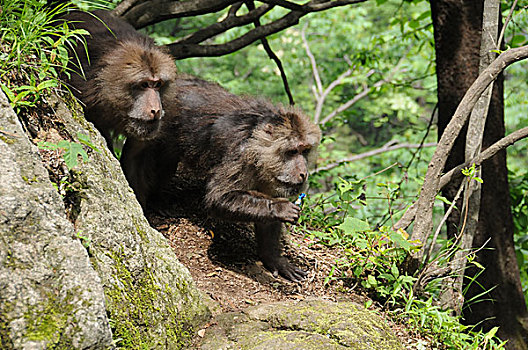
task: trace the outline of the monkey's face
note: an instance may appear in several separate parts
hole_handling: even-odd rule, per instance
[[[280,125],[273,125],[269,124],[255,131],[253,135],[253,145],[259,145],[253,155],[256,165],[259,180],[260,190],[274,197],[291,197],[307,189],[308,168],[313,162],[316,154],[315,150],[320,138],[320,133],[318,128],[306,119],[304,125],[299,125],[287,123]]]
[[[164,115],[163,100],[167,85],[175,79],[176,71],[174,63],[169,55],[157,48],[147,47],[135,42],[123,42],[114,52],[106,58],[98,78],[101,89],[101,98],[106,100],[113,110],[113,115],[118,121],[117,132],[143,140],[155,137],[160,129],[162,119]]]
[[[137,138],[142,139],[148,139],[154,137],[160,129],[162,117],[164,116],[165,112],[162,105],[162,101],[160,92],[164,86],[164,81],[158,77],[152,76],[141,80],[135,84],[131,85],[130,95],[134,97],[133,102],[128,111],[124,125],[124,130],[126,134],[133,135]]]

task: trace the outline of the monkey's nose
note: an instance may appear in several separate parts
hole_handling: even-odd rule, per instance
[[[160,120],[162,114],[160,109],[152,109],[150,112],[150,116],[153,121]]]

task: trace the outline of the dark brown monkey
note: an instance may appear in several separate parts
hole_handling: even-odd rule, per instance
[[[121,160],[126,176],[144,208],[156,195],[156,191],[166,179],[161,177],[174,171],[177,164],[204,181],[205,193],[204,203],[209,212],[218,217],[231,220],[254,222],[259,256],[269,270],[293,281],[304,279],[306,273],[281,256],[280,237],[283,223],[294,223],[299,219],[300,208],[288,199],[307,189],[308,167],[315,155],[314,151],[320,140],[320,130],[297,109],[275,106],[264,100],[233,95],[218,85],[194,78],[177,78],[171,88],[171,94],[176,96],[166,104],[166,120],[162,131],[156,140],[150,141],[127,140]]]
[[[93,122],[106,139],[110,148],[112,148],[111,132],[142,140],[152,138],[158,133],[164,113],[162,104],[167,86],[175,77],[176,69],[173,58],[161,48],[156,46],[152,39],[137,32],[131,25],[103,10],[98,10],[91,13],[74,11],[63,17],[74,27],[87,30],[91,35],[87,38],[87,50],[80,42],[72,53],[72,69],[77,73],[71,73],[69,81],[73,92],[85,106],[85,115],[88,120]]]

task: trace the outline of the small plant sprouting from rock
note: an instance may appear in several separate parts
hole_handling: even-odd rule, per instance
[[[78,165],[78,157],[81,156],[84,162],[88,162],[88,155],[81,145],[85,145],[97,152],[100,152],[95,145],[94,146],[89,137],[89,136],[79,132],[77,136],[80,143],[74,142],[67,140],[61,140],[55,143],[44,141],[39,142],[38,145],[39,148],[47,150],[54,150],[62,152],[62,157],[69,171],[70,170]]]
[[[80,231],[76,233],[76,237],[80,240],[84,248],[88,250],[89,248],[91,243],[91,239],[83,235],[81,231]]]

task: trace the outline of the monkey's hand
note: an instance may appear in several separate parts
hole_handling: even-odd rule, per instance
[[[288,199],[282,198],[273,199],[270,207],[271,213],[272,218],[284,222],[291,223],[295,223],[299,220],[301,210],[300,207],[292,203]]]
[[[261,259],[265,267],[275,276],[280,275],[285,278],[293,282],[300,282],[305,279],[308,273],[305,271],[290,263],[287,258],[281,256],[277,257],[273,257],[269,256],[268,257],[262,256]]]

